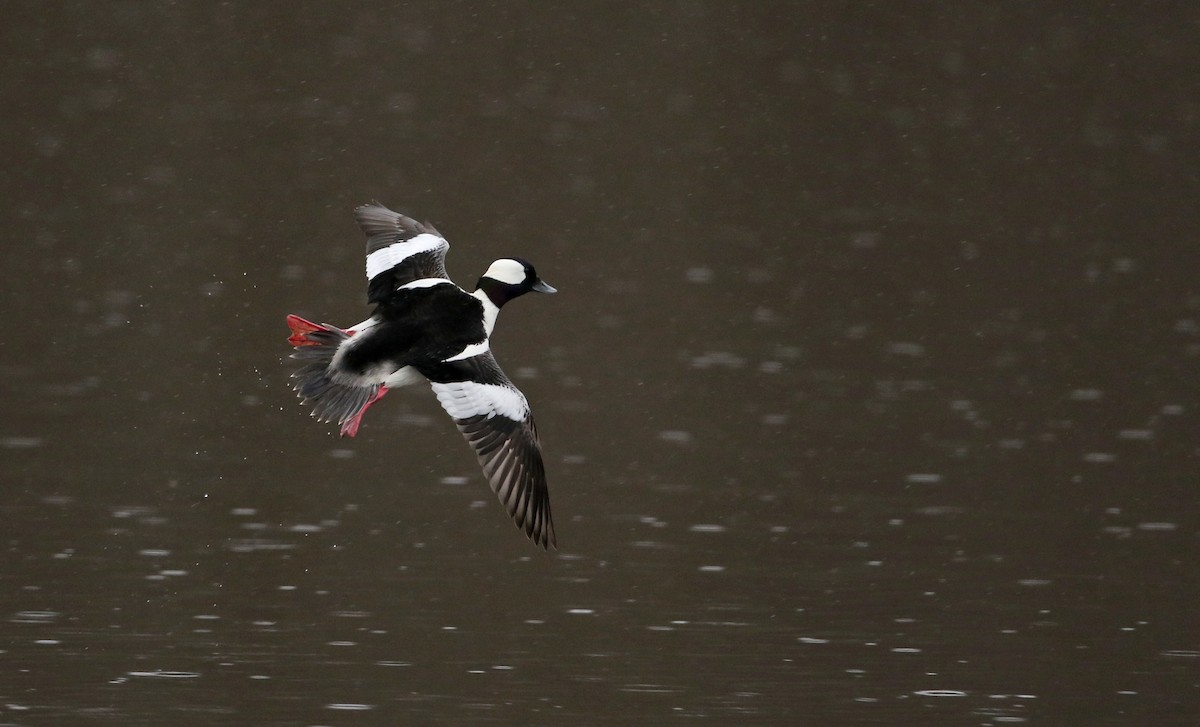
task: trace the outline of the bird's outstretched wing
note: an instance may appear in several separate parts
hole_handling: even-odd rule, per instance
[[[368,303],[380,303],[400,286],[421,278],[447,278],[444,260],[450,244],[429,223],[424,224],[389,209],[376,201],[355,209],[355,218],[367,238],[366,251],[366,273],[368,280]]]
[[[527,400],[505,375],[489,351],[467,359],[440,364],[421,371],[430,381],[437,398],[474,450],[491,487],[517,524],[533,542],[544,548],[557,547],[551,513],[548,488],[538,435]]]

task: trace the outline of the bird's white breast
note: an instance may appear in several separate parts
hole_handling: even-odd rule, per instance
[[[499,309],[491,300],[483,290],[476,290],[471,294],[475,297],[482,303],[483,307],[484,317],[483,321],[486,336],[490,337],[495,326],[499,311]]]

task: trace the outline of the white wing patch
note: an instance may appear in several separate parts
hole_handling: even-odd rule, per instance
[[[369,281],[377,275],[390,269],[408,258],[418,254],[435,251],[444,247],[449,248],[448,243],[442,237],[428,233],[423,233],[411,238],[375,251],[366,257],[366,274]]]
[[[452,418],[459,420],[479,416],[490,418],[500,415],[517,422],[523,421],[529,416],[530,410],[526,400],[519,390],[506,386],[465,381],[464,382],[432,383],[432,388],[443,407]]]
[[[482,342],[468,345],[459,353],[451,357],[443,360],[447,363],[462,360],[487,352],[490,348],[488,339],[485,338]]]
[[[421,278],[410,282],[400,286],[397,290],[422,288],[431,287],[444,284],[454,284],[449,279],[441,278]]]

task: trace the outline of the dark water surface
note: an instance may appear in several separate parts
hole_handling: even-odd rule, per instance
[[[1200,307],[1196,135],[1200,109],[1199,12],[1098,9],[1081,17],[1012,2],[925,15],[905,8],[774,3],[424,4],[376,7],[336,3],[6,3],[0,70],[3,244],[0,458],[5,549],[0,576],[0,725],[889,724],[1190,725],[1200,723],[1200,492]],[[546,555],[523,540],[486,487],[470,452],[425,387],[396,393],[372,409],[358,438],[346,441],[307,417],[287,385],[285,313],[348,325],[366,316],[361,240],[349,212],[372,197],[434,223],[451,240],[450,273],[467,285],[497,256],[524,254],[561,293],[506,307],[493,343],[499,359],[534,404],[548,457],[560,550]]]

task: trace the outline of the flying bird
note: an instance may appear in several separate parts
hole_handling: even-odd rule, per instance
[[[436,229],[374,202],[355,209],[355,217],[366,238],[367,300],[375,306],[369,318],[347,329],[288,315],[293,358],[303,363],[292,375],[295,391],[318,420],[337,423],[343,436],[355,437],[367,409],[394,388],[426,380],[475,453],[490,485],[517,524],[535,544],[547,549],[557,546],[540,443],[528,401],[501,369],[490,349],[490,338],[500,309],[508,302],[529,292],[552,293],[557,291],[542,280],[529,262],[516,256],[494,260],[470,293],[450,281],[444,265],[449,243]]]

